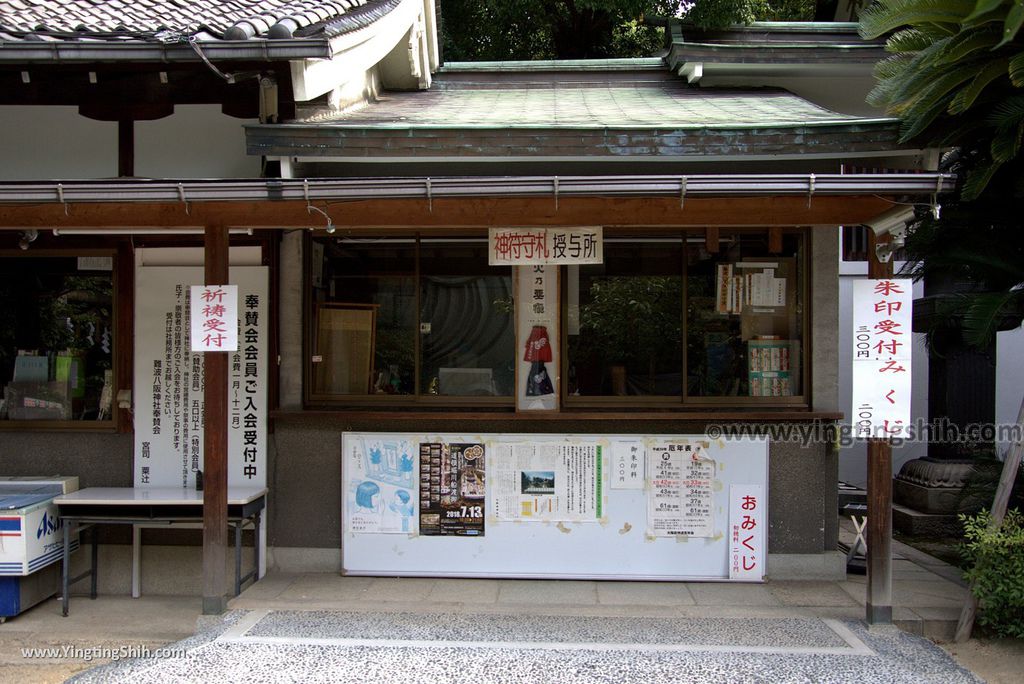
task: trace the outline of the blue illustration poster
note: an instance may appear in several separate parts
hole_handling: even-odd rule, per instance
[[[358,439],[350,442],[345,465],[345,490],[346,530],[353,533],[373,533],[417,534],[418,505],[416,474],[419,470],[416,445],[408,440],[398,439]]]

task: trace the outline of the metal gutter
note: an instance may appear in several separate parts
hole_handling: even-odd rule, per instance
[[[200,58],[189,45],[142,42],[131,43],[125,42],[18,41],[14,42],[0,42],[0,62],[32,63],[120,61],[145,62],[199,62]],[[283,61],[318,58],[328,59],[333,55],[327,39],[263,39],[202,41],[198,44],[208,59],[218,61]]]
[[[658,197],[729,196],[799,196],[912,195],[929,196],[954,190],[955,175],[935,173],[894,173],[890,174],[777,174],[606,176],[549,176],[323,179],[306,179],[150,181],[146,180],[0,182],[0,204],[155,203],[194,202],[226,202],[460,198],[630,196]]]

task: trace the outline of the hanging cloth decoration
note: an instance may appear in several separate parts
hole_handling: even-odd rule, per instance
[[[525,347],[525,352],[523,360],[529,362],[552,362],[552,352],[547,330],[545,326],[533,326]]]

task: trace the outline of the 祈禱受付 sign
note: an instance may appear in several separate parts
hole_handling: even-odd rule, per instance
[[[599,264],[603,262],[603,229],[599,227],[571,227],[567,228],[490,228],[489,233],[489,265],[549,265]]]
[[[234,285],[199,285],[191,286],[190,315],[190,348],[191,352],[228,351],[238,351],[237,305],[238,299],[238,288]]]

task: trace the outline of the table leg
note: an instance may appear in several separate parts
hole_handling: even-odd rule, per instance
[[[132,526],[132,598],[138,598],[141,596],[141,527],[134,523]]]
[[[257,511],[254,516],[254,569],[255,567],[254,583],[259,581],[261,575],[260,571],[261,531],[261,512]]]
[[[98,554],[98,526],[94,525],[92,528],[92,532],[91,536],[92,540],[91,557],[91,580],[90,599],[97,599],[97,576]]]
[[[70,532],[71,522],[65,521],[63,527],[63,557],[62,580],[62,614],[65,618],[68,614],[69,600],[70,551]]]
[[[242,533],[242,527],[244,520],[239,520],[235,525],[235,588],[234,595],[239,596],[241,589],[241,555]]]

